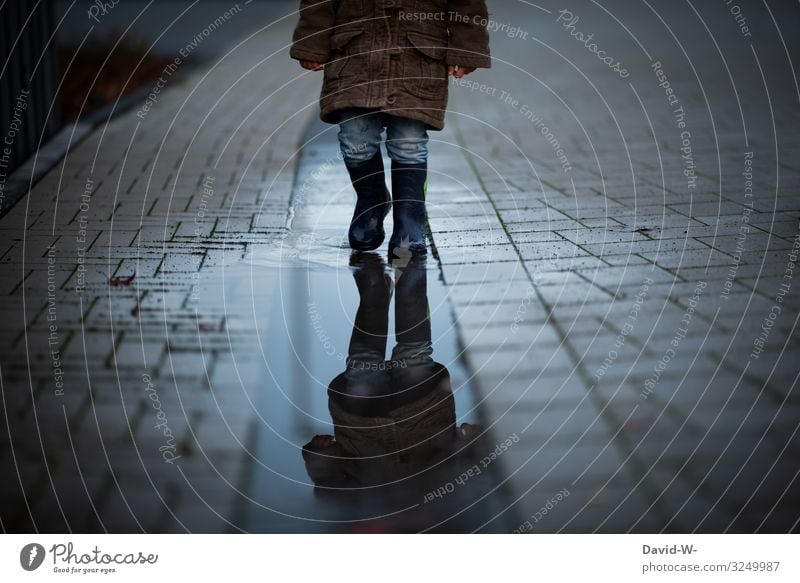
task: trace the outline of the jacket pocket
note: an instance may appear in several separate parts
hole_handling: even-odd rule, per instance
[[[333,8],[336,18],[335,17],[336,22],[350,22],[364,17],[364,6],[365,0],[333,0]],[[371,5],[375,0],[368,0]]]
[[[412,32],[408,32],[407,36],[410,46],[403,56],[403,74],[405,88],[411,93],[420,97],[429,98],[440,98],[445,95],[447,84],[447,66],[444,60],[446,55],[446,48],[441,41],[434,37]]]
[[[331,37],[330,45],[331,49],[331,60],[326,67],[326,77],[330,80],[336,80],[346,75],[349,70],[354,70],[351,61],[356,60],[365,56],[364,54],[359,54],[359,43],[353,41],[365,33],[364,29],[351,29],[336,32]]]

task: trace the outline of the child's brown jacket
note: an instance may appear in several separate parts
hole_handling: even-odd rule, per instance
[[[322,121],[337,123],[337,110],[348,107],[377,108],[391,114],[424,121],[434,129],[443,129],[448,90],[447,65],[456,65],[489,68],[491,63],[486,26],[488,18],[485,0],[300,0],[300,20],[295,30],[290,55],[296,59],[325,63],[324,79],[320,100]]]

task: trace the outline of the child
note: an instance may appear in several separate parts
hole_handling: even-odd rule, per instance
[[[488,18],[485,0],[301,0],[299,22],[295,30],[290,54],[307,70],[325,70],[320,100],[321,120],[339,124],[339,138],[342,155],[358,198],[348,234],[350,246],[356,250],[375,250],[384,240],[383,219],[393,207],[394,230],[389,243],[390,258],[426,253],[425,230],[425,195],[427,183],[428,130],[443,130],[447,102],[448,74],[459,79],[480,67],[488,68],[491,64],[486,26]],[[380,145],[384,126],[386,130],[386,148],[392,161],[391,196],[386,186]]]

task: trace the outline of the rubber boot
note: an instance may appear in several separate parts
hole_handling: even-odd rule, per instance
[[[374,250],[382,244],[385,236],[383,221],[391,207],[391,197],[385,183],[383,160],[379,149],[373,158],[365,163],[353,168],[347,166],[352,183],[357,195],[357,201],[349,229],[348,236],[349,244],[352,249],[361,251]]]
[[[392,161],[392,191],[394,227],[389,246],[389,256],[391,260],[407,260],[414,256],[426,255],[425,200],[427,181],[427,163],[411,164],[399,164]]]

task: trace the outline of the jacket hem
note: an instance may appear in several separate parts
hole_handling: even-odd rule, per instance
[[[330,57],[329,53],[310,51],[295,47],[290,48],[290,57],[296,60],[307,60],[316,61],[322,63],[326,63]]]
[[[427,124],[430,130],[436,131],[440,131],[444,129],[444,112],[440,115],[433,115],[424,109],[395,107],[391,108],[383,107],[378,107],[374,109],[387,114],[417,120]],[[366,107],[363,103],[354,102],[350,103],[339,103],[333,108],[320,109],[320,117],[321,121],[331,124],[338,124],[340,120],[339,112],[344,109],[353,107],[360,108]]]
[[[455,65],[472,67],[477,68],[491,68],[491,56],[476,54],[456,49],[449,49],[446,58],[447,65]]]

